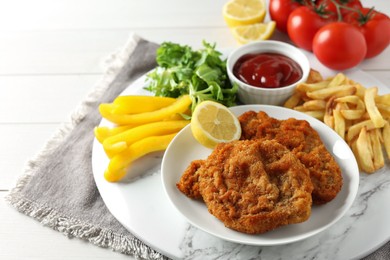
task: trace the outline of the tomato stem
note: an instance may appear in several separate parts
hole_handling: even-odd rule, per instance
[[[367,13],[368,14],[363,14],[360,10],[358,13],[359,17],[358,19],[359,25],[363,25],[367,23],[371,18],[373,14],[373,13],[375,10],[373,6]]]
[[[339,4],[338,2],[334,0],[329,0],[335,5],[336,9],[338,18],[338,21],[342,21],[343,19],[341,12],[341,10],[342,8],[347,10],[359,13],[359,15],[363,15],[360,10],[359,10],[343,5],[349,1],[340,1],[344,4]]]

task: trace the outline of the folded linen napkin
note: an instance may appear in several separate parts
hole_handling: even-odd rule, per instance
[[[28,163],[25,175],[21,177],[16,186],[8,195],[6,199],[21,212],[36,219],[45,225],[61,232],[70,237],[76,237],[87,240],[94,244],[137,257],[147,259],[166,259],[163,255],[148,247],[126,230],[110,213],[106,207],[98,191],[93,178],[91,162],[92,146],[94,137],[93,129],[101,120],[97,107],[101,102],[110,102],[117,96],[133,81],[155,66],[155,53],[158,45],[144,40],[134,35],[129,40],[124,49],[112,57],[109,69],[86,99],[72,115],[71,123],[62,126],[40,153]]]
[[[106,207],[98,191],[93,178],[91,163],[93,136],[93,129],[101,120],[97,107],[101,102],[110,102],[135,80],[155,66],[155,52],[158,46],[133,34],[123,49],[117,54],[112,57],[110,68],[97,85],[72,115],[72,122],[63,126],[59,130],[36,157],[29,161],[24,176],[21,177],[16,186],[9,194],[6,199],[21,212],[36,219],[45,225],[63,233],[69,237],[77,237],[88,241],[98,246],[110,248],[115,251],[145,259],[166,259],[168,258],[150,248],[125,229],[111,214]],[[390,242],[369,256],[365,260],[390,259]]]

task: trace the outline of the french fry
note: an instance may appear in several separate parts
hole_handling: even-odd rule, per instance
[[[347,134],[346,139],[347,142],[351,142],[354,138],[358,136],[362,129],[362,128],[366,128],[367,130],[371,130],[375,128],[374,124],[371,119],[354,124],[354,125],[349,127]]]
[[[314,110],[325,110],[326,106],[326,101],[322,100],[310,100],[303,103],[303,107],[307,110],[311,111]]]
[[[334,103],[335,98],[333,97],[332,97],[327,101],[326,105],[324,117],[323,122],[327,125],[333,129],[334,129],[334,123],[333,110],[335,107],[335,101]]]
[[[325,114],[325,110],[315,110],[313,111],[305,111],[304,113],[310,116],[319,120],[323,121],[324,116]]]
[[[310,69],[307,81],[305,82],[310,83],[314,83],[318,82],[323,81],[323,79],[322,75],[319,73],[320,72],[312,69]]]
[[[387,119],[390,119],[390,105],[386,105],[379,103],[378,102],[377,107],[382,116]]]
[[[346,82],[347,78],[344,74],[340,73],[338,73],[337,75],[336,73],[336,77],[335,75],[330,82],[329,81],[328,87],[335,87],[343,85],[349,82]]]
[[[361,169],[368,173],[372,173],[376,170],[375,169],[373,161],[373,152],[370,140],[365,127],[363,127],[360,132],[358,137],[356,141],[356,146],[357,154],[355,154],[360,163]]]
[[[339,73],[333,77],[323,80],[313,74],[313,78],[297,86],[295,93],[286,105],[295,110],[305,113],[322,121],[330,127],[348,143],[352,149],[358,161],[360,169],[369,173],[373,172],[384,166],[384,155],[382,151],[382,144],[386,152],[387,156],[390,160],[390,94],[378,95],[378,87],[367,88],[349,78],[345,74]]]
[[[356,84],[347,78],[343,74],[339,74],[329,80],[321,81],[318,76],[313,74],[312,78],[309,83],[304,83],[297,86],[297,91],[291,98],[286,101],[285,106],[289,107],[313,116],[317,118],[321,118],[341,136],[349,141],[358,160],[360,168],[369,173],[375,171],[383,166],[384,162],[381,147],[381,138],[383,142],[387,154],[390,160],[390,127],[389,122],[384,119],[390,116],[390,94],[382,96],[377,96],[377,88],[366,89],[359,84]],[[118,112],[117,106],[106,107],[106,111]],[[108,170],[116,170],[119,176],[124,167],[114,168]],[[348,128],[347,135],[344,134]]]
[[[356,87],[352,85],[340,85],[342,86],[337,86],[329,87],[317,90],[310,92],[307,93],[307,96],[313,99],[317,99],[324,100],[332,96],[336,97],[340,97],[353,94],[356,93]]]
[[[365,105],[368,113],[376,128],[380,128],[384,126],[385,122],[385,121],[379,111],[375,103],[375,96],[377,95],[377,91],[378,91],[377,87],[372,87],[374,88],[368,88],[365,93],[364,98]]]
[[[385,104],[388,106],[390,106],[390,94],[385,94],[387,95],[379,95],[375,97],[375,101],[376,103]]]
[[[305,93],[314,91],[326,88],[329,84],[329,81],[320,81],[322,82],[310,83],[302,83],[298,85],[297,85],[296,89],[298,92]]]
[[[345,139],[346,125],[344,117],[342,115],[340,110],[335,109],[334,111],[333,109],[334,125],[334,129],[338,135],[344,139]]]
[[[291,108],[291,109],[299,105],[302,99],[301,98],[301,94],[299,92],[295,92],[289,99],[288,98],[284,104],[284,107]]]
[[[380,133],[378,128],[377,128],[368,132],[369,134],[372,150],[373,159],[373,163],[375,170],[382,168],[384,165],[384,160],[381,143],[380,142]]]
[[[353,109],[341,109],[342,116],[346,119],[353,120],[361,118],[362,116],[365,112],[365,106],[363,101],[357,96],[353,95],[348,95],[350,96],[341,97],[334,100],[339,103],[341,102],[350,104],[355,106],[355,108]]]
[[[382,132],[383,141],[385,149],[385,150],[387,154],[388,159],[390,159],[390,123],[387,121],[384,126]]]

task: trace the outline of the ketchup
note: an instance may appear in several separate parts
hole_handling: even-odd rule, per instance
[[[281,54],[273,53],[258,53],[254,54],[247,54],[239,58],[233,68],[233,72],[236,77],[242,81],[252,86],[267,88],[278,88],[290,85],[299,80],[302,76],[302,70],[298,63],[288,57]]]

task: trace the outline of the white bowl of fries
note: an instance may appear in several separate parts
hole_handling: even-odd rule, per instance
[[[239,47],[232,52],[230,54],[227,60],[227,73],[232,83],[237,83],[239,88],[238,93],[238,99],[245,104],[258,104],[281,105],[292,95],[296,86],[301,83],[306,81],[310,71],[310,64],[308,59],[302,51],[291,45],[283,42],[267,40],[268,41],[262,41],[250,43]],[[298,63],[298,64],[302,71],[302,75],[299,80],[289,85],[281,87],[273,88],[259,87],[247,84],[234,75],[233,68],[237,61],[243,56],[247,54],[253,54],[256,53],[276,53],[287,57]]]

